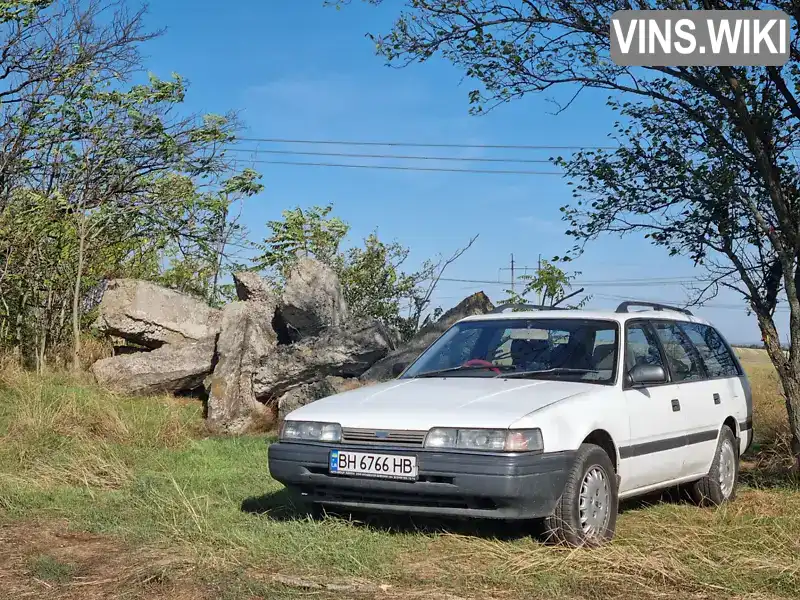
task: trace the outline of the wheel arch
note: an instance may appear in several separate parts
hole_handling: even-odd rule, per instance
[[[739,441],[740,435],[739,426],[738,422],[735,417],[729,416],[723,421],[722,427],[726,426],[730,428],[733,433],[735,438]]]
[[[617,474],[619,471],[619,459],[618,448],[609,432],[604,429],[599,428],[594,430],[585,437],[582,443],[587,443],[596,445],[603,449],[608,455]]]

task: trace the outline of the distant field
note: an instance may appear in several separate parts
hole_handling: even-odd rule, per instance
[[[744,485],[736,502],[719,510],[699,509],[677,498],[657,497],[625,504],[620,515],[617,540],[610,546],[596,551],[570,551],[541,546],[524,528],[499,525],[413,522],[405,518],[364,523],[331,518],[316,523],[297,512],[266,470],[267,438],[222,439],[204,436],[199,404],[170,398],[124,399],[62,377],[39,378],[10,370],[0,374],[0,596],[11,598],[83,599],[88,598],[152,599],[359,598],[413,599],[620,598],[795,598],[800,585],[800,483],[784,473],[786,430],[777,377],[761,351],[739,351],[754,387],[756,442],[743,474]]]
[[[748,364],[770,364],[770,360],[766,350],[753,348],[734,347],[734,350],[739,358],[743,365]]]

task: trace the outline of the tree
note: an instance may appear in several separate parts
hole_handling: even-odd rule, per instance
[[[314,206],[306,210],[299,208],[283,211],[283,219],[266,223],[271,233],[259,247],[262,253],[254,261],[254,268],[267,272],[277,290],[282,286],[289,268],[299,256],[310,256],[329,266],[337,273],[352,314],[357,317],[377,319],[398,330],[402,339],[407,339],[428,322],[423,317],[429,308],[433,294],[444,271],[470,247],[476,238],[447,258],[439,256],[437,260],[426,260],[417,271],[406,273],[401,269],[409,254],[408,249],[396,242],[383,243],[374,231],[363,242],[363,248],[355,246],[345,251],[341,248],[350,229],[349,225],[332,214],[333,206],[329,204],[323,207]],[[408,316],[403,316],[403,306],[408,306]]]
[[[339,275],[343,288],[346,301],[353,316],[379,319],[399,330],[404,330],[407,321],[401,315],[403,301],[412,298],[419,283],[419,273],[406,274],[400,270],[410,251],[396,242],[387,244],[379,240],[376,233],[372,233],[365,239],[363,248],[353,247],[343,254],[338,266]]]
[[[609,56],[609,19],[616,10],[633,8],[629,2],[575,0],[416,0],[401,14],[388,36],[373,36],[379,53],[391,63],[407,64],[441,54],[482,85],[469,94],[475,114],[526,94],[564,89],[558,110],[566,110],[577,95],[587,87],[614,92],[612,101],[627,121],[619,127],[622,148],[611,156],[586,154],[562,161],[569,174],[580,181],[577,200],[564,211],[580,244],[605,232],[645,232],[651,242],[668,247],[671,254],[689,254],[698,265],[709,269],[709,285],[699,290],[693,301],[704,301],[721,286],[739,292],[757,320],[768,353],[782,381],[793,451],[800,466],[800,216],[795,149],[798,145],[800,72],[798,38],[791,40],[790,60],[784,67],[620,67]],[[718,0],[695,2],[660,1],[636,3],[636,9],[781,9],[798,21],[800,7],[794,2],[725,2]],[[781,300],[789,304],[789,355],[783,353],[774,319],[775,309]],[[638,185],[646,186],[641,196],[633,193]]]
[[[510,296],[502,303],[521,304],[530,303],[527,297],[534,293],[536,298],[534,303],[540,306],[557,307],[567,300],[581,293],[583,288],[571,292],[572,282],[581,272],[567,273],[550,261],[542,260],[534,273],[521,275],[519,279],[527,282],[520,293],[513,290],[504,290]],[[591,298],[587,296],[575,305],[567,305],[563,308],[582,308]]]
[[[141,68],[139,46],[157,35],[143,30],[143,10],[130,12],[113,0],[14,0],[0,3],[0,120],[0,282],[0,344],[21,350],[24,358],[43,368],[48,348],[65,343],[65,326],[70,323],[73,367],[78,368],[82,334],[107,278],[130,275],[158,278],[165,253],[199,260],[207,273],[206,298],[217,302],[228,250],[242,230],[229,215],[230,203],[259,191],[258,175],[251,171],[231,175],[222,147],[231,141],[237,122],[229,115],[188,115],[178,112],[187,88],[178,74],[166,81],[151,75],[146,83],[131,85],[130,80]]]
[[[261,175],[248,168],[208,189],[203,189],[189,177],[174,174],[164,178],[153,192],[159,199],[156,205],[176,209],[160,215],[158,230],[182,233],[172,239],[165,249],[168,267],[154,278],[161,284],[200,297],[213,306],[220,306],[235,297],[234,286],[229,283],[223,284],[222,279],[236,271],[247,269],[246,260],[239,251],[253,247],[247,238],[247,231],[240,223],[242,201],[262,191]],[[238,213],[231,212],[236,204],[240,205]]]
[[[270,270],[278,280],[282,280],[298,256],[312,257],[332,267],[339,256],[339,248],[350,227],[337,217],[329,217],[334,206],[329,204],[325,206],[313,206],[304,211],[301,207],[283,211],[282,220],[268,221],[267,226],[273,233],[258,246],[262,253],[254,260],[257,270]]]

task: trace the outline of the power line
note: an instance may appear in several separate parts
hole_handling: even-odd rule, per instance
[[[523,163],[527,164],[536,163],[550,163],[550,159],[526,159],[504,158],[470,157],[446,157],[411,155],[372,154],[304,151],[276,150],[248,149],[244,148],[229,148],[225,152],[247,152],[255,154],[296,155],[307,156],[365,158],[388,159],[415,160],[433,160],[467,162],[513,163]]]
[[[243,138],[235,138],[235,141],[294,144],[325,145],[376,146],[447,148],[498,149],[529,150],[548,150],[615,149],[618,147],[608,146],[575,145],[569,146],[533,145],[474,144],[456,143],[424,143],[420,142],[374,141],[319,140],[275,138]]]
[[[501,170],[471,169],[466,169],[423,167],[416,167],[396,165],[374,165],[356,164],[313,162],[304,162],[273,160],[254,160],[248,161],[240,159],[235,162],[239,163],[248,164],[272,164],[297,166],[347,168],[387,170],[410,171],[437,172],[481,174],[520,175],[557,175],[561,176],[566,175],[562,172],[552,171]]]

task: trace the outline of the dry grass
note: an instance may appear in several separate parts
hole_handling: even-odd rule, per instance
[[[777,373],[763,350],[747,349],[739,349],[738,353],[749,378],[753,393],[754,417],[754,444],[748,458],[758,470],[773,473],[783,473],[792,467],[793,461],[790,449],[790,435],[788,427],[785,402]]]
[[[0,588],[15,598],[222,598],[229,600],[294,597],[456,600],[463,598],[698,598],[794,598],[800,586],[800,480],[787,474],[785,409],[776,375],[758,352],[742,356],[754,390],[756,439],[737,502],[716,510],[697,508],[679,499],[655,497],[624,504],[614,543],[599,550],[565,550],[543,546],[518,525],[427,522],[393,519],[364,522],[334,518],[315,523],[294,509],[281,487],[267,476],[264,439],[256,436],[221,439],[204,437],[199,404],[168,398],[121,398],[62,376],[35,377],[13,368],[0,371]]]
[[[42,488],[72,485],[103,489],[117,489],[133,478],[132,463],[123,451],[123,447],[158,447],[179,449],[202,429],[194,410],[191,414],[173,409],[174,399],[165,398],[136,405],[137,399],[121,398],[109,392],[78,384],[66,375],[41,377],[16,368],[0,371],[0,393],[4,396],[0,406],[0,432],[4,438],[0,449],[0,479],[27,482]]]

